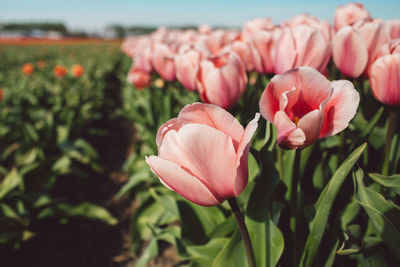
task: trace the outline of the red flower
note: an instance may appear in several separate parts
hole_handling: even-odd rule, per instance
[[[57,78],[61,78],[65,76],[67,74],[67,70],[64,66],[60,65],[56,65],[54,68],[54,73]]]

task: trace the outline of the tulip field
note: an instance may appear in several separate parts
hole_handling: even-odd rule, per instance
[[[33,266],[31,258],[42,266],[81,266],[75,262],[66,261],[57,253],[53,258],[38,249],[44,241],[62,251],[65,247],[55,245],[65,237],[57,237],[58,229],[80,229],[72,246],[79,247],[82,266],[250,266],[400,266],[400,19],[386,21],[372,16],[362,4],[349,4],[332,11],[333,23],[302,13],[277,25],[267,18],[257,18],[244,23],[241,29],[214,29],[207,25],[187,30],[160,28],[151,34],[128,37],[120,43],[36,45],[0,45],[0,217],[0,253],[17,266]],[[124,249],[114,241],[119,230],[128,236]],[[87,231],[101,237],[95,245],[87,243]],[[173,256],[167,257],[165,251],[172,251]]]

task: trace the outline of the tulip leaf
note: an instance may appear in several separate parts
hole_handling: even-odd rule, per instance
[[[356,195],[360,204],[366,212],[373,225],[397,260],[399,264],[400,262],[400,208],[394,204],[388,201],[381,195],[377,192],[364,186],[363,179],[363,173],[361,169],[359,169],[355,172],[354,176],[357,186]]]
[[[222,250],[229,240],[228,238],[215,238],[210,240],[207,244],[198,246],[189,246],[185,249],[187,249],[187,253],[190,255],[189,260],[190,258],[192,264],[196,263],[196,266],[210,266],[212,265],[214,260],[221,250]]]
[[[400,174],[398,174],[390,176],[386,176],[376,173],[370,173],[369,176],[371,179],[380,184],[384,186],[389,188],[393,188],[399,195],[400,193]]]
[[[284,244],[283,235],[277,226],[273,223],[269,209],[270,203],[270,199],[274,190],[280,181],[278,172],[275,168],[272,157],[272,153],[265,148],[260,151],[260,158],[262,165],[262,170],[251,195],[247,206],[245,223],[246,222],[253,248],[257,266],[261,267],[266,266],[275,266],[277,263],[283,251]]]
[[[218,254],[213,262],[212,267],[219,267],[223,266],[236,267],[244,267],[248,266],[247,261],[244,245],[238,230],[237,230],[231,238],[222,249]]]
[[[157,238],[152,238],[148,245],[146,247],[138,260],[135,265],[137,267],[143,267],[147,265],[150,261],[158,255],[158,243],[156,239]]]
[[[363,138],[367,137],[372,131],[379,120],[384,110],[384,107],[381,107],[374,115],[369,121],[365,127],[363,127],[363,130],[360,137]]]
[[[339,191],[341,186],[355,164],[362,154],[368,144],[365,143],[354,150],[346,160],[340,166],[333,175],[329,183],[325,187],[317,201],[316,206],[316,213],[311,225],[310,233],[307,239],[301,260],[300,266],[310,266],[313,264],[325,230],[333,203]]]
[[[13,169],[12,171],[8,173],[8,174],[1,183],[0,186],[0,200],[5,196],[11,191],[15,188],[22,182],[22,178],[19,174],[16,169]]]

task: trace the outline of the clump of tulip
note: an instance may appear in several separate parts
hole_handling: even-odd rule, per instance
[[[309,14],[300,14],[277,25],[270,18],[258,18],[245,22],[241,30],[214,29],[208,26],[187,30],[176,30],[161,28],[150,34],[126,38],[121,48],[133,61],[126,80],[139,90],[150,86],[148,91],[141,92],[152,99],[149,108],[154,108],[153,119],[163,118],[156,123],[152,120],[150,124],[158,126],[153,155],[145,154],[146,163],[163,185],[180,195],[167,192],[180,200],[184,199],[202,206],[222,205],[221,211],[227,207],[222,203],[227,200],[237,221],[248,260],[248,266],[322,266],[326,259],[316,259],[325,239],[324,231],[342,228],[322,257],[329,255],[328,263],[332,265],[335,254],[358,254],[352,260],[364,263],[363,247],[359,244],[368,245],[368,237],[386,244],[400,262],[398,255],[399,239],[387,233],[398,234],[389,210],[398,210],[397,191],[389,192],[395,183],[400,161],[398,116],[400,103],[400,19],[385,21],[375,18],[359,2],[336,7],[333,25]],[[234,233],[214,261],[203,259],[207,266],[224,266],[221,259],[230,260],[228,252],[239,247]],[[356,165],[368,171],[378,169],[379,175],[371,173],[365,185],[360,173],[353,173],[354,191],[340,188]],[[364,237],[351,246],[352,239],[358,239],[350,229],[355,224],[363,224],[355,232],[360,236],[359,229],[366,229]],[[343,210],[335,211],[337,218],[331,212],[337,194],[342,194]],[[249,152],[253,156],[252,163],[257,165],[258,174],[249,179]],[[198,97],[203,103],[186,104],[187,95]],[[178,115],[169,121],[162,116],[174,112],[183,106]],[[163,190],[154,190],[152,196],[157,202]],[[226,220],[210,232],[214,233],[226,227]],[[235,198],[240,200],[246,214],[244,219]],[[254,134],[257,140],[250,149],[250,143]],[[245,129],[238,121],[249,122]],[[305,236],[300,231],[308,235],[307,240],[299,240]],[[263,118],[257,131],[260,114]],[[331,180],[325,178],[326,174],[332,175]],[[386,131],[386,142],[381,140]],[[256,248],[253,255],[252,241]],[[183,95],[184,88],[190,91]],[[297,255],[303,249],[302,256]]]
[[[79,64],[76,64],[72,66],[71,71],[72,75],[77,78],[81,77],[83,75],[84,71],[84,70],[83,66]]]
[[[61,78],[65,76],[67,74],[67,70],[65,66],[61,65],[56,65],[53,69],[54,74],[57,78]]]
[[[34,71],[34,67],[33,64],[29,63],[25,63],[22,68],[23,73],[27,76],[28,76],[32,75]]]

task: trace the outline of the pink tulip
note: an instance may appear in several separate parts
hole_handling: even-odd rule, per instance
[[[182,46],[179,53],[175,58],[176,79],[181,82],[186,89],[193,91],[196,89],[196,75],[201,58],[201,54],[197,51],[193,49],[193,46]]]
[[[142,89],[147,87],[150,86],[151,82],[151,78],[149,73],[140,69],[132,67],[129,72],[127,79],[128,83],[132,84],[132,85],[138,89]]]
[[[293,18],[283,23],[283,26],[287,26],[288,27],[293,28],[300,25],[307,25],[313,27],[317,29],[322,33],[324,37],[327,42],[330,42],[334,33],[333,27],[332,27],[328,21],[321,21],[317,18],[311,15],[307,14],[299,14]]]
[[[254,49],[258,52],[253,54],[253,63],[255,68],[257,72],[262,73],[269,73],[267,74],[275,73],[275,64],[276,46],[279,39],[282,33],[281,27],[277,27],[272,30],[266,31],[259,31],[253,34],[252,39],[252,44],[254,45]]]
[[[256,18],[251,20],[244,23],[242,33],[242,39],[249,42],[251,40],[251,36],[255,33],[259,31],[264,30],[268,31],[273,29],[274,25],[271,19],[269,18]]]
[[[360,20],[364,19],[371,18],[370,14],[369,13],[361,3],[351,3],[344,6],[338,6],[335,12],[334,21],[334,27],[337,32],[340,28],[341,28],[347,25],[351,25],[357,21]]]
[[[361,75],[366,73],[373,62],[380,47],[385,43],[390,41],[390,38],[387,26],[381,20],[360,20],[351,27],[350,26],[346,26],[340,29],[333,38],[332,47],[333,61],[340,71],[347,77],[357,78]]]
[[[372,65],[369,72],[370,78],[370,83],[373,94],[376,99],[381,102],[388,105],[395,106],[400,105],[400,53],[395,53],[393,54],[386,55],[377,59]]]
[[[249,43],[239,40],[235,40],[224,47],[222,51],[225,52],[230,52],[232,51],[236,53],[240,58],[244,64],[246,68],[247,71],[250,71],[254,69],[253,60],[253,49],[254,49]]]
[[[140,69],[144,71],[149,73],[152,72],[153,68],[151,61],[152,57],[152,50],[150,46],[145,47],[147,48],[142,48],[144,49],[140,52],[136,53],[133,60],[133,64],[134,68]]]
[[[386,55],[393,54],[400,54],[400,38],[396,38],[398,39],[394,39],[387,43],[383,44],[375,55],[375,56],[372,61],[372,64],[379,58]]]
[[[198,33],[201,34],[210,34],[212,32],[212,28],[211,26],[207,24],[202,24],[204,25],[200,25],[198,28]]]
[[[276,46],[275,65],[275,73],[280,74],[290,69],[296,68],[300,66],[310,66],[323,73],[330,59],[331,53],[331,46],[329,42],[327,42],[320,31],[308,25],[300,25],[293,28],[285,27]]]
[[[152,63],[155,69],[160,76],[164,79],[168,81],[172,81],[175,80],[175,67],[174,60],[175,54],[173,50],[167,45],[166,44],[157,42],[154,46],[153,51]]]
[[[196,49],[203,52],[204,53],[201,54],[206,55],[203,51],[207,51],[208,53],[206,54],[218,55],[221,51],[225,44],[225,38],[226,40],[225,32],[221,30],[217,30],[219,31],[214,31],[207,35],[201,35],[198,40],[196,44]]]
[[[171,119],[160,127],[157,134],[158,156],[152,156],[146,157],[146,162],[164,185],[173,190],[190,201],[203,206],[210,206],[217,205],[230,198],[239,196],[246,186],[248,181],[248,156],[249,144],[258,124],[259,114],[244,129],[233,116],[221,108],[210,104],[195,103],[184,107],[176,118]]]
[[[389,20],[386,22],[389,28],[390,35],[391,39],[393,39],[400,38],[400,19],[392,19],[394,20]]]
[[[281,147],[287,149],[294,149],[306,147],[314,143],[317,139],[327,137],[335,134],[341,131],[347,127],[349,122],[355,115],[359,102],[359,95],[350,81],[342,80],[329,82],[323,75],[316,70],[310,67],[299,67],[301,68],[291,70],[281,75],[275,75],[267,86],[261,97],[260,104],[260,111],[263,117],[277,127],[278,133],[277,143]]]
[[[238,56],[233,52],[229,53],[225,53],[219,56],[211,56],[201,61],[197,75],[197,86],[201,99],[205,102],[214,104],[226,109],[228,109],[236,104],[246,87],[247,81],[247,77],[244,65]]]

